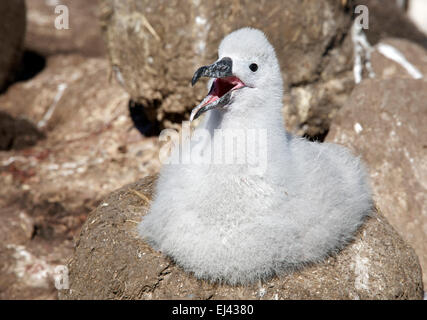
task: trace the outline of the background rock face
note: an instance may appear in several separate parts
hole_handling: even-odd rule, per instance
[[[286,1],[266,0],[255,2],[247,0],[237,1],[179,1],[157,2],[145,0],[102,0],[102,22],[111,62],[117,78],[131,95],[134,100],[144,105],[150,120],[160,122],[165,128],[189,116],[187,112],[199,102],[207,92],[204,86],[190,87],[190,81],[195,70],[202,65],[210,64],[217,59],[217,48],[222,38],[228,33],[241,27],[250,26],[259,28],[265,32],[276,49],[285,79],[292,88],[295,106],[289,110],[289,127],[299,127],[309,123],[303,131],[315,135],[323,132],[329,123],[331,110],[337,109],[344,93],[349,93],[352,87],[351,74],[351,64],[352,52],[351,46],[342,46],[351,24],[351,19],[340,2],[331,0],[313,1],[290,0]],[[310,106],[307,101],[313,102]]]
[[[0,92],[3,90],[9,81],[13,80],[14,74],[17,68],[21,58],[26,27],[26,13],[24,0],[16,0],[12,1],[0,1]]]
[[[101,35],[98,17],[98,1],[94,0],[63,0],[59,1],[53,0],[26,0],[28,11],[27,17],[28,23],[27,34],[25,43],[27,50],[34,51],[43,56],[47,56],[55,54],[78,53],[87,56],[100,56],[105,54],[105,45]],[[58,5],[67,5],[69,13],[69,29],[55,29],[55,20],[61,13],[55,13],[55,7]],[[5,2],[14,2],[12,1],[2,1]]]
[[[355,241],[336,256],[328,258],[325,262],[305,268],[302,271],[272,279],[264,283],[247,286],[233,286],[213,284],[198,280],[185,272],[160,253],[153,250],[137,236],[136,226],[148,209],[147,197],[151,199],[154,177],[149,177],[134,184],[126,186],[106,198],[95,211],[90,214],[77,241],[75,253],[69,265],[70,275],[70,290],[60,290],[60,299],[205,299],[209,298],[216,299],[419,299],[423,297],[421,270],[416,256],[413,251],[400,237],[380,214],[368,219],[355,237]],[[138,196],[138,192],[146,196]]]
[[[427,82],[421,80],[399,79],[387,80],[366,80],[354,90],[347,105],[339,112],[326,141],[342,144],[353,150],[355,154],[361,155],[370,172],[376,202],[390,222],[400,233],[406,241],[413,246],[419,257],[424,271],[424,282],[427,278],[427,139]]]

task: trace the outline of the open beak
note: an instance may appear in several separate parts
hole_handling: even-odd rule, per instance
[[[202,67],[197,70],[194,75],[192,81],[192,86],[202,77],[216,78],[213,83],[209,93],[205,99],[196,107],[192,111],[190,118],[190,121],[197,119],[200,115],[209,110],[227,106],[231,100],[231,93],[235,90],[245,87],[244,83],[232,74],[232,59],[226,57],[211,65]]]

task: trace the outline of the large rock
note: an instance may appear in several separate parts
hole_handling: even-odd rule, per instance
[[[417,257],[414,252],[379,213],[368,219],[355,236],[355,240],[340,253],[322,263],[308,267],[299,272],[274,278],[266,282],[245,286],[233,286],[213,284],[199,280],[188,274],[159,252],[154,251],[138,237],[136,226],[147,211],[153,188],[154,178],[148,177],[134,184],[126,186],[108,196],[88,218],[77,241],[74,255],[69,265],[70,289],[60,291],[60,299],[250,299],[421,299],[423,295],[421,272]]]
[[[360,154],[370,171],[376,202],[392,225],[396,228],[406,241],[413,246],[420,259],[424,272],[424,283],[427,284],[427,243],[426,239],[427,231],[427,119],[427,82],[422,80],[404,79],[391,79],[387,80],[367,80],[355,89],[347,104],[338,114],[328,136],[327,141],[340,143],[352,149],[355,154]]]
[[[45,0],[26,0],[28,25],[25,45],[28,50],[34,51],[44,56],[68,53],[77,53],[88,56],[100,56],[105,54],[105,44],[102,37],[98,17],[98,1],[76,0],[47,1]],[[69,29],[57,29],[55,26],[55,21],[62,12],[55,13],[55,8],[59,5],[64,5],[68,8],[69,18]]]
[[[303,132],[312,135],[321,134],[328,128],[332,113],[338,109],[353,87],[351,70],[352,47],[347,34],[351,25],[351,17],[339,1],[332,0],[310,1],[291,0],[287,1],[276,0],[266,1],[261,4],[249,0],[233,1],[218,0],[212,1],[169,1],[165,3],[146,0],[101,0],[102,10],[102,22],[112,66],[118,80],[126,89],[135,101],[143,104],[150,119],[161,123],[163,127],[168,127],[188,117],[189,112],[206,93],[205,86],[190,87],[190,81],[195,70],[202,65],[213,62],[217,57],[217,48],[223,36],[240,27],[251,26],[263,30],[276,48],[284,76],[291,89],[291,98],[287,106],[288,127],[295,131],[302,128]]]
[[[22,54],[22,50],[26,27],[26,15],[25,0],[15,0],[13,1],[0,1],[0,80],[0,92],[5,88],[8,83],[13,80],[15,72],[19,64]]]

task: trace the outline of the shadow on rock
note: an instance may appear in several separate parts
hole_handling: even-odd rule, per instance
[[[29,121],[24,119],[14,118],[8,114],[0,111],[0,150],[24,149],[28,147],[34,146],[38,140],[45,138],[44,133],[39,130],[34,124]]]

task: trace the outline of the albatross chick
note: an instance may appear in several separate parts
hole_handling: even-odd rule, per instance
[[[163,166],[150,210],[138,227],[140,235],[156,249],[171,257],[176,263],[199,278],[234,284],[247,284],[284,272],[290,272],[309,263],[317,262],[336,252],[352,239],[354,233],[372,211],[373,203],[367,176],[361,162],[345,148],[336,144],[310,142],[285,132],[282,115],[283,83],[279,65],[274,49],[260,30],[245,28],[231,33],[223,39],[219,47],[219,58],[214,64],[198,69],[193,78],[193,85],[202,77],[211,77],[209,95],[193,110],[190,121],[207,114],[189,141],[188,148],[175,147],[170,159],[181,160]],[[231,152],[239,161],[223,161]],[[231,131],[232,144],[222,143]]]

